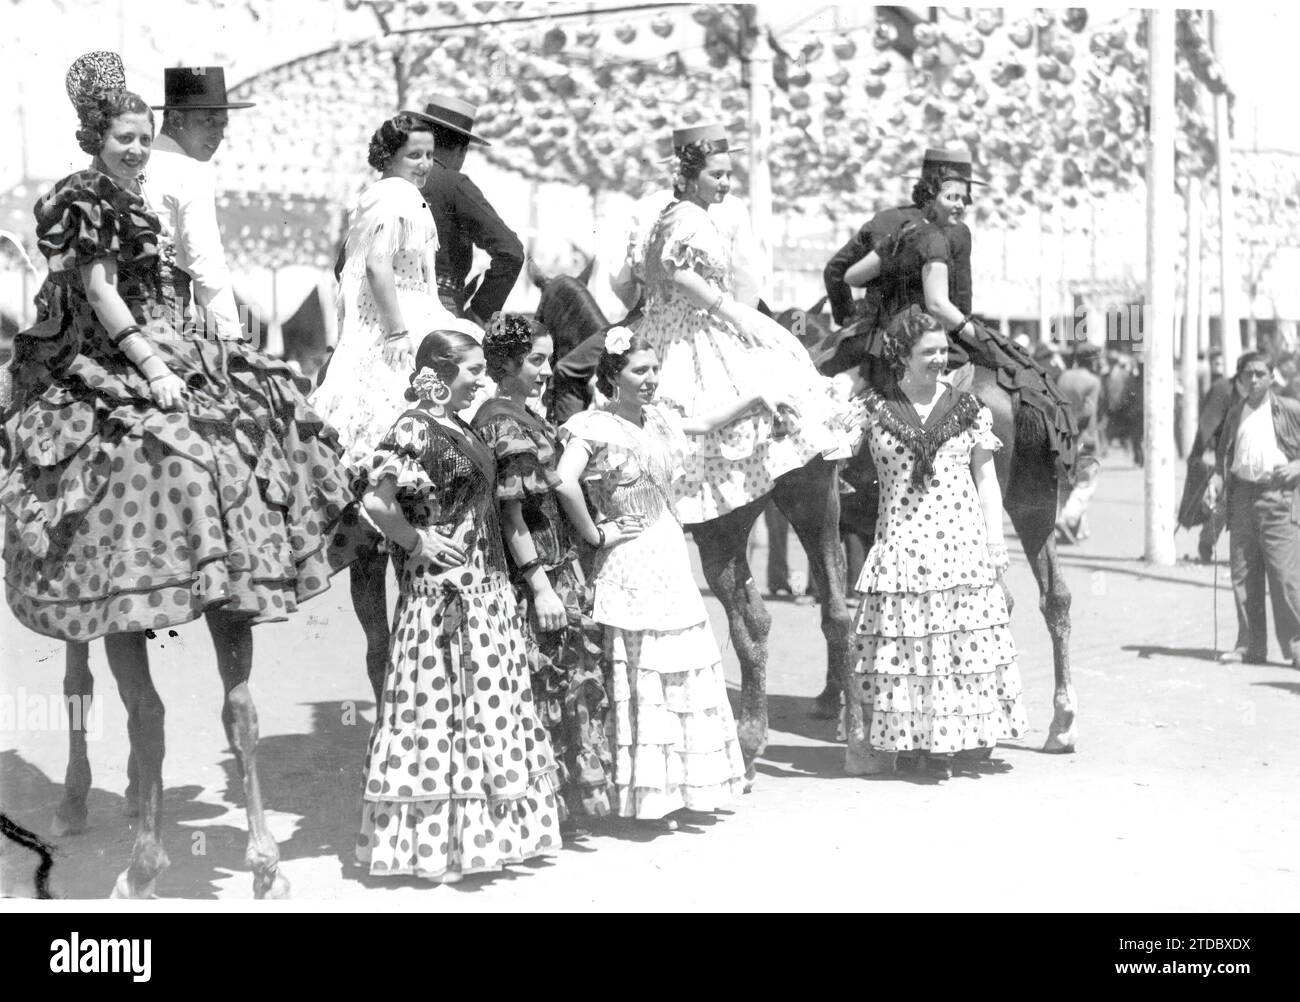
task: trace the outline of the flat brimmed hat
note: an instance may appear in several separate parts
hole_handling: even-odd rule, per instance
[[[239,109],[253,107],[255,102],[233,102],[228,99],[224,77],[224,68],[217,66],[199,66],[195,67],[169,67],[164,69],[164,104],[151,106],[158,110],[225,109]]]
[[[922,168],[922,176],[938,176],[940,182],[956,180],[971,184],[987,185],[988,182],[972,177],[972,159],[969,151],[962,149],[927,149],[924,154]],[[912,180],[921,180],[920,176],[908,176]]]
[[[491,142],[472,132],[477,112],[477,106],[449,95],[437,94],[431,97],[423,112],[405,111],[401,113],[454,131],[467,137],[471,142],[489,147]]]
[[[720,122],[706,125],[675,128],[672,134],[672,142],[674,153],[679,153],[687,145],[693,142],[708,141],[714,146],[714,153],[733,153],[745,151],[745,147],[730,147],[729,138],[724,127]]]

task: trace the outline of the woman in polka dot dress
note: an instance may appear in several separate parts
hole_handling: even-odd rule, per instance
[[[254,623],[284,620],[303,601],[325,590],[332,570],[326,543],[350,497],[336,435],[308,405],[292,368],[244,342],[207,340],[184,318],[191,291],[141,190],[140,176],[148,160],[154,127],[151,111],[120,82],[94,85],[77,102],[82,121],[79,143],[95,156],[91,166],[59,181],[35,206],[38,246],[49,262],[49,276],[38,297],[38,326],[15,337],[12,368],[15,394],[0,444],[6,463],[0,494],[6,518],[5,550],[7,598],[19,622],[44,635],[77,642],[113,635],[115,652],[145,664],[143,631],[181,624],[207,613],[223,652],[252,644],[246,630]]]
[[[555,426],[530,410],[527,403],[541,399],[551,376],[552,337],[544,326],[514,314],[495,314],[485,332],[484,349],[489,375],[498,383],[498,395],[479,409],[472,424],[476,433],[493,449],[497,463],[497,490],[513,584],[527,638],[535,705],[547,728],[561,776],[563,813],[603,816],[610,812],[613,762],[605,727],[608,707],[600,655],[600,627],[589,619],[572,532],[559,510],[557,498],[559,445]]]
[[[647,341],[619,326],[610,330],[597,370],[598,389],[611,400],[605,408],[578,413],[560,429],[566,448],[559,464],[561,500],[575,530],[598,549],[593,571],[595,620],[605,626],[605,657],[614,709],[615,779],[620,815],[655,820],[680,809],[713,810],[725,805],[743,789],[745,770],[717,647],[691,567],[685,538],[672,506],[673,481],[680,475],[687,434],[704,434],[761,405],[772,411],[790,402],[756,395],[736,398],[708,413],[683,422],[673,409],[652,402],[658,382],[659,361]],[[598,525],[587,510],[588,499],[598,514]]]
[[[775,479],[823,455],[831,459],[847,457],[857,436],[855,412],[846,400],[836,400],[837,387],[817,373],[806,350],[787,330],[734,297],[731,247],[707,211],[725,198],[731,183],[730,147],[720,125],[676,131],[674,140],[678,161],[674,185],[675,197],[651,228],[644,248],[629,247],[630,271],[645,278],[645,313],[636,328],[663,361],[659,400],[689,419],[750,393],[780,393],[791,398],[800,411],[774,415],[764,411],[748,414],[692,441],[677,492],[677,514],[686,525],[715,519],[770,493]]]
[[[984,756],[999,740],[1023,737],[1027,725],[1007,606],[999,577],[1008,565],[1000,493],[991,452],[999,447],[989,411],[970,394],[956,392],[939,379],[947,364],[947,339],[941,325],[917,306],[899,315],[886,332],[883,352],[893,374],[893,385],[886,396],[870,395],[867,438],[879,477],[881,493],[877,534],[857,586],[862,598],[855,624],[857,663],[852,697],[861,700],[866,735],[848,735],[847,766],[852,773],[889,772],[897,764],[921,764],[946,777],[964,756]]]
[[[472,324],[453,315],[438,300],[433,265],[439,242],[434,220],[419,190],[432,167],[434,148],[431,122],[407,111],[384,122],[371,138],[367,162],[383,176],[361,194],[350,215],[338,294],[339,340],[311,402],[337,430],[350,462],[365,460],[401,410],[416,342],[432,330],[460,331],[474,336],[482,333]]]
[[[486,372],[482,350],[469,335],[436,331],[422,340],[407,396],[419,404],[399,417],[353,483],[368,514],[393,546],[400,590],[382,698],[364,764],[363,818],[356,858],[374,875],[410,875],[445,883],[559,851],[556,768],[546,732],[536,715],[529,681],[526,645],[507,569],[497,511],[494,455],[455,414],[482,387]]]

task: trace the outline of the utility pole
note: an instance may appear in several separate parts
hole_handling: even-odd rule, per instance
[[[771,19],[767,14],[770,4],[754,4],[755,16],[752,24],[755,34],[749,60],[750,149],[749,154],[749,202],[751,226],[756,244],[756,253],[761,282],[771,281],[773,275],[772,218],[772,189],[770,161],[774,54],[768,41]]]
[[[1232,189],[1234,179],[1231,155],[1231,127],[1227,92],[1214,95],[1220,239],[1220,271],[1222,350],[1225,373],[1234,373],[1241,350],[1239,294],[1241,278],[1238,261],[1235,200]],[[1213,51],[1226,75],[1224,12],[1217,9],[1210,14]]]
[[[1198,335],[1200,323],[1202,185],[1200,177],[1190,172],[1186,184],[1186,224],[1187,234],[1185,280],[1185,303],[1182,348],[1181,378],[1183,395],[1181,411],[1182,415],[1182,451],[1184,456],[1189,457],[1197,425],[1199,409],[1198,354]]]
[[[1175,250],[1178,230],[1175,212],[1174,155],[1174,133],[1177,120],[1175,97],[1175,10],[1166,8],[1147,11],[1150,78],[1149,151],[1147,171],[1147,213],[1148,319],[1143,341],[1145,405],[1144,409],[1145,557],[1152,564],[1169,566],[1175,563],[1175,477],[1173,419],[1173,340],[1175,325]]]

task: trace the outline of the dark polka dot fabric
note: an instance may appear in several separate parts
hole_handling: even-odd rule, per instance
[[[376,875],[440,876],[448,872],[479,873],[560,850],[557,770],[546,730],[534,706],[525,638],[501,551],[490,453],[464,436],[439,424],[406,416],[386,435],[366,470],[370,483],[395,478],[406,517],[418,529],[433,528],[460,541],[471,555],[466,565],[441,572],[420,554],[398,560],[399,596],[381,707],[370,740],[365,762],[362,822],[355,849],[358,861]],[[449,468],[462,471],[453,483],[434,475]]]
[[[77,270],[69,267],[55,274],[57,288],[45,288],[39,305],[51,329],[38,345],[33,337],[15,347],[18,393],[0,434],[5,467],[0,492],[5,528],[6,594],[17,620],[43,635],[75,641],[183,623],[218,605],[257,622],[283,620],[303,601],[325,590],[336,565],[326,551],[350,496],[336,436],[305,402],[303,381],[288,366],[245,343],[202,340],[157,321],[157,257],[145,236],[125,234],[124,211],[85,186],[67,197],[59,225],[49,221],[40,247],[49,255],[96,255],[89,236],[100,232],[99,246],[127,255],[136,280],[120,290],[158,355],[187,385],[184,406],[168,413],[153,402],[147,381],[111,343],[86,301]]]
[[[985,526],[970,466],[971,451],[976,445],[992,450],[999,447],[987,408],[981,408],[974,426],[948,440],[937,452],[933,475],[922,489],[911,486],[913,452],[878,423],[871,423],[867,437],[880,478],[881,494],[877,536],[857,586],[862,596],[855,623],[855,697],[863,703],[867,748],[858,748],[850,735],[850,755],[863,755],[869,750],[947,753],[994,746],[999,740],[1023,738],[1027,725],[1005,598],[988,558]]]

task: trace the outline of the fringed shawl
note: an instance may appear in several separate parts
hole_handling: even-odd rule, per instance
[[[973,427],[979,413],[980,403],[973,395],[944,386],[940,395],[927,419],[922,423],[913,403],[895,382],[886,396],[871,392],[866,401],[868,410],[884,429],[905,444],[916,455],[911,477],[912,485],[922,489],[927,479],[933,475],[935,456],[945,442]]]

